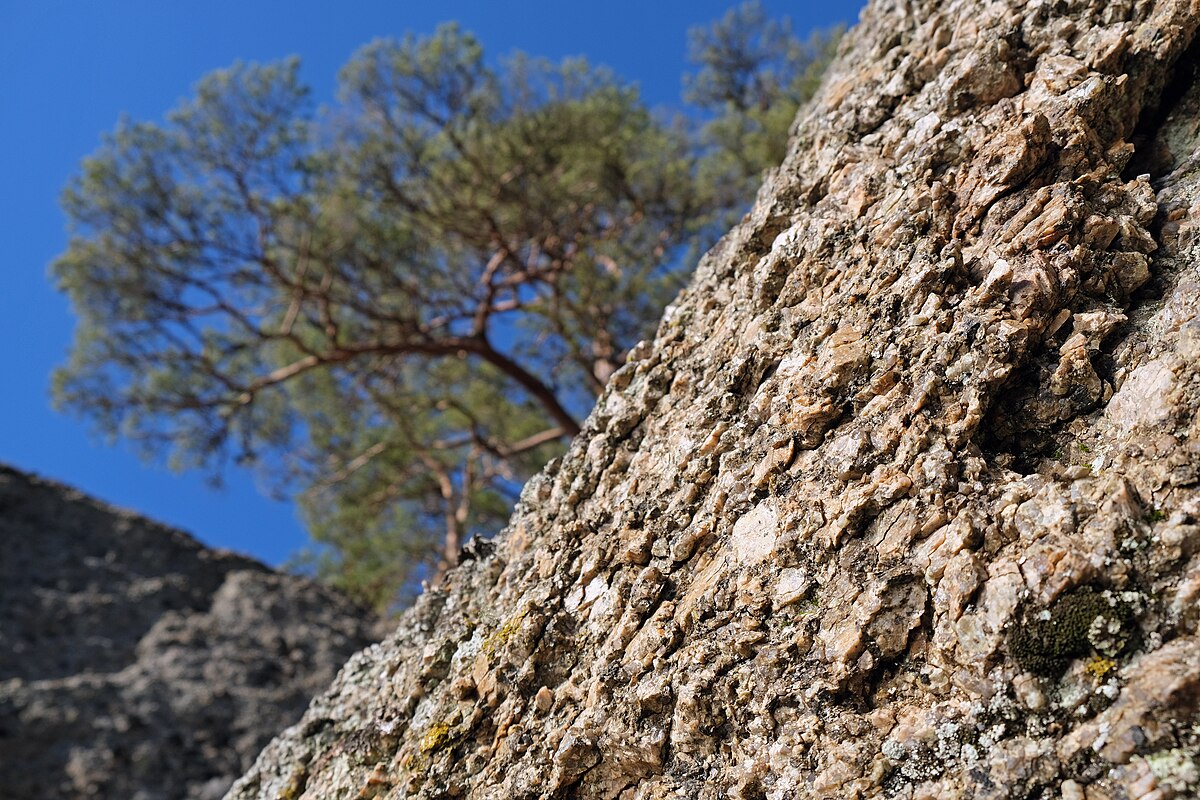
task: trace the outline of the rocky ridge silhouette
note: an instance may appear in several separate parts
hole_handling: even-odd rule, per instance
[[[186,533],[104,504],[66,486],[0,465],[0,746],[0,797],[11,800],[89,797],[128,800],[201,800],[220,797],[271,737],[298,719],[313,694],[327,684],[348,656],[374,640],[371,616],[334,592],[304,578],[281,574],[252,559],[203,546]]]

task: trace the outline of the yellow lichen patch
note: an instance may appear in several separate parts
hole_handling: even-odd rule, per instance
[[[1086,667],[1087,672],[1098,682],[1104,681],[1115,669],[1118,664],[1112,659],[1097,655],[1093,657],[1087,662]]]
[[[441,748],[451,741],[452,737],[451,732],[451,726],[445,722],[433,723],[421,740],[420,747],[422,753],[429,753]]]
[[[490,636],[484,641],[481,648],[489,657],[493,655],[518,632],[528,612],[523,610],[506,621]]]
[[[308,776],[307,770],[302,768],[292,774],[287,783],[278,796],[278,800],[295,800],[302,795],[306,787]]]

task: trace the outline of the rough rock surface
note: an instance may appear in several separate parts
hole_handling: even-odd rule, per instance
[[[564,458],[531,483],[495,552],[480,548],[442,589],[424,597],[390,638],[356,656],[299,723],[275,740],[228,796],[233,800],[293,798],[1036,798],[1157,800],[1200,797],[1200,91],[1196,83],[1198,0],[875,0],[846,42],[817,99],[800,115],[788,159],[767,181],[751,214],[702,263],[692,285],[667,312],[655,341],[635,349]]]
[[[206,548],[182,532],[104,505],[66,487],[0,465],[0,796],[6,800],[47,800],[90,797],[130,800],[219,798],[274,734],[298,719],[311,697],[328,683],[347,657],[373,640],[369,616],[340,597],[304,579],[278,574],[250,559]]]

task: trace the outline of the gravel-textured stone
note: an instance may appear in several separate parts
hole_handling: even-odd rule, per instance
[[[564,458],[531,483],[494,554],[469,562],[409,611],[392,637],[354,657],[300,723],[275,740],[229,794],[230,800],[317,798],[819,798],[1159,800],[1200,797],[1200,359],[1200,90],[1196,83],[1198,0],[873,0],[797,127],[787,161],[768,178],[752,213],[702,261],[693,283],[667,311],[655,341],[635,349]]]
[[[0,797],[9,800],[100,798],[107,800],[159,800],[219,798],[271,737],[298,719],[312,695],[327,684],[346,657],[373,640],[370,617],[339,596],[304,579],[278,574],[250,559],[206,548],[181,532],[97,502],[69,488],[0,465]]]

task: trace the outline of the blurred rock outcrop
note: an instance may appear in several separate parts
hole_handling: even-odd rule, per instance
[[[9,800],[100,798],[107,800],[196,800],[220,797],[271,737],[298,719],[313,695],[327,684],[347,657],[373,640],[372,619],[349,601],[305,579],[279,574],[250,559],[205,547],[184,533],[95,501],[69,488],[0,465],[0,797]]]
[[[233,800],[344,798],[823,798],[1149,800],[1200,797],[1200,86],[1196,82],[1198,0],[872,0],[794,131],[790,156],[766,181],[753,212],[702,261],[693,283],[667,311],[654,342],[635,348],[564,457],[531,483],[493,554],[481,552],[411,610],[390,638],[355,657],[299,724],[274,741],[229,796]]]

